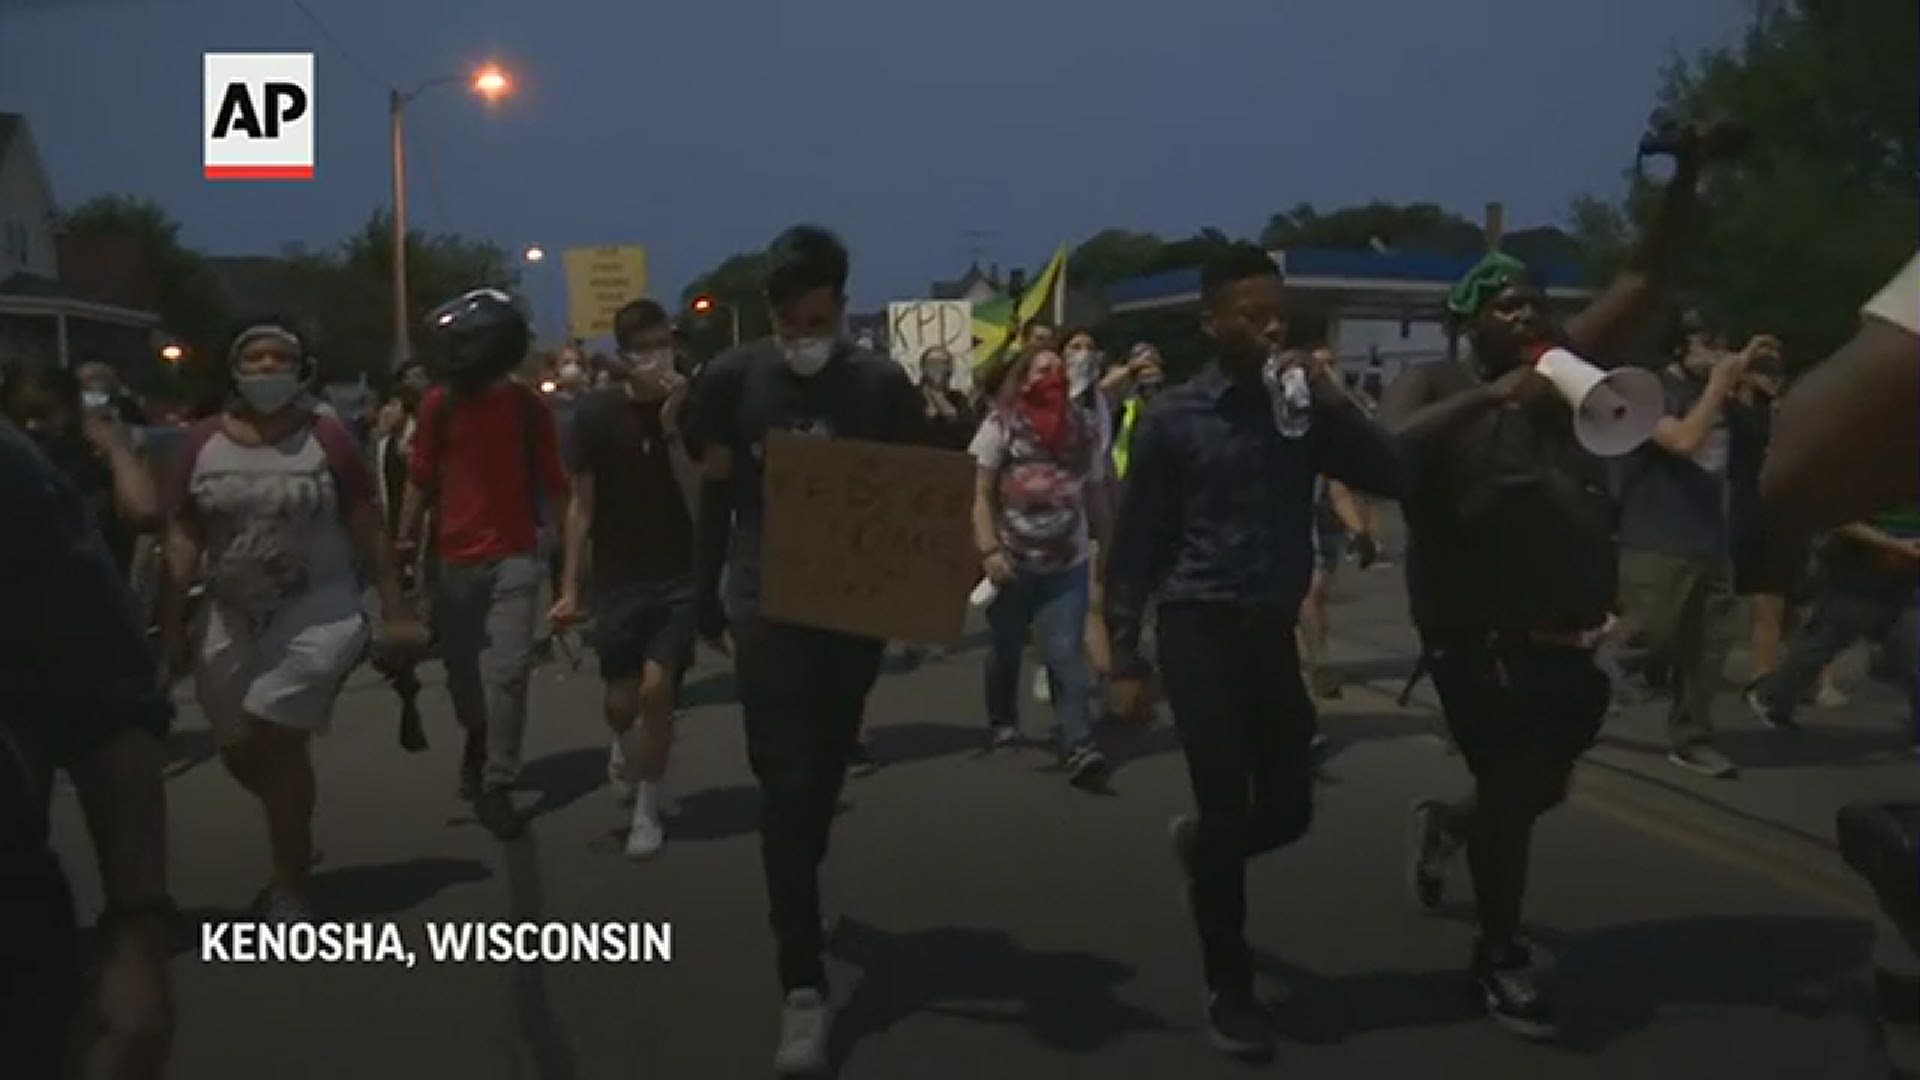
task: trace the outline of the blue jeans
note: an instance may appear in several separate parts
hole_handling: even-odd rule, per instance
[[[1790,643],[1777,670],[1757,687],[1775,721],[1792,721],[1798,704],[1812,690],[1826,664],[1861,639],[1880,641],[1901,666],[1900,683],[1908,698],[1912,728],[1916,742],[1920,742],[1920,642],[1920,596],[1911,588],[1891,583],[1879,596],[1829,587],[1820,596],[1806,626]]]
[[[1015,581],[1003,586],[987,610],[991,638],[985,676],[987,712],[990,724],[996,728],[1017,726],[1017,686],[1029,629],[1034,630],[1042,659],[1054,678],[1053,698],[1063,749],[1070,751],[1091,742],[1089,715],[1089,673],[1084,644],[1090,585],[1087,561],[1072,568],[1055,572],[1020,572]]]

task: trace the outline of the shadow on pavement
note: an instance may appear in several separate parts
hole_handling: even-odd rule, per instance
[[[735,675],[730,666],[688,682],[682,688],[677,705],[684,710],[708,706],[737,704],[739,700]]]
[[[1557,940],[1541,937],[1558,955],[1564,1045],[1581,1053],[1599,1054],[1613,1041],[1657,1022],[1667,1007],[1703,1004],[1765,1008],[1796,1017],[1821,1017],[1840,1011],[1858,1016],[1864,1028],[1877,1026],[1870,990],[1862,975],[1872,946],[1872,928],[1867,924],[1836,918],[1769,916],[1713,916],[1625,925]]]
[[[985,726],[967,726],[926,722],[908,722],[876,725],[867,731],[869,747],[875,761],[882,767],[898,766],[968,752],[980,751],[986,746],[987,736]]]
[[[212,730],[207,728],[186,731],[169,731],[166,743],[167,765],[164,772],[164,779],[171,780],[189,772],[218,757],[218,742]]]
[[[484,864],[471,859],[421,857],[402,862],[324,870],[314,873],[310,881],[315,908],[328,920],[351,921],[396,914],[419,906],[450,886],[483,881],[492,875]]]
[[[862,976],[833,1028],[833,1062],[842,1066],[860,1039],[887,1031],[903,1019],[922,1013],[1025,1028],[1035,1042],[1057,1051],[1090,1055],[1131,1032],[1171,1029],[1163,1018],[1117,999],[1115,990],[1135,977],[1135,969],[1118,961],[1082,953],[1043,953],[1024,949],[1004,931],[956,928],[891,933],[850,918],[842,921],[829,947],[830,954],[862,968]]]
[[[1426,972],[1379,972],[1339,977],[1322,976],[1291,965],[1262,950],[1254,950],[1255,972],[1287,986],[1287,1001],[1274,1012],[1276,1025],[1286,1040],[1311,1045],[1331,1045],[1372,1031],[1455,1024],[1485,1015],[1466,972],[1450,970]]]
[[[1715,735],[1715,745],[1741,768],[1757,769],[1859,765],[1903,761],[1912,756],[1910,735],[1898,729],[1821,728],[1810,724],[1796,733],[1768,730],[1726,730]],[[1664,758],[1671,747],[1660,738],[1646,739],[1615,733],[1605,733],[1597,740],[1601,745]]]
[[[524,767],[517,786],[540,791],[540,799],[526,814],[532,818],[564,809],[607,783],[608,747],[603,745],[576,748],[552,754],[529,763]]]
[[[1529,927],[1529,932],[1555,956],[1552,984],[1558,993],[1562,1048],[1596,1056],[1618,1039],[1655,1023],[1673,1006],[1708,1005],[1770,1009],[1796,1017],[1817,1018],[1839,1011],[1858,1016],[1863,1027],[1876,1024],[1871,992],[1860,977],[1872,944],[1872,927],[1843,919],[1773,916],[1716,916],[1626,925],[1572,936]],[[1314,1045],[1334,1044],[1375,1031],[1480,1021],[1484,1008],[1465,968],[1420,973],[1384,972],[1342,977],[1321,977],[1256,949],[1256,970],[1289,986],[1289,1000],[1275,1015],[1285,1038]],[[1470,921],[1470,911],[1452,913]]]
[[[674,842],[723,840],[757,833],[760,822],[761,793],[754,785],[731,785],[686,794],[680,798],[680,812],[669,821],[669,835]]]
[[[576,1080],[579,1074],[574,1050],[554,1012],[544,978],[545,965],[538,963],[515,963],[505,967],[507,984],[506,1023],[499,1030],[509,1041],[503,1060],[528,1062],[537,1080]],[[518,840],[502,844],[508,890],[507,921],[519,923],[540,922],[544,917],[544,891],[537,844],[531,831]]]

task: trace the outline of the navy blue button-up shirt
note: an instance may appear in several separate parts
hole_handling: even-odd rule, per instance
[[[1395,442],[1350,402],[1315,407],[1310,433],[1296,440],[1278,433],[1268,393],[1259,381],[1235,382],[1215,363],[1189,381],[1160,395],[1148,406],[1134,433],[1125,492],[1107,559],[1106,615],[1116,660],[1130,663],[1137,651],[1142,617],[1148,602],[1207,601],[1295,614],[1311,582],[1314,479],[1323,474],[1370,493],[1398,498],[1403,491],[1403,469]]]

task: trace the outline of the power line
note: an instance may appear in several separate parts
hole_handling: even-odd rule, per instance
[[[373,68],[329,29],[326,25],[308,6],[303,0],[290,0],[293,5],[321,34],[335,49],[345,57],[367,77],[382,88],[388,86],[389,82],[381,77]]]

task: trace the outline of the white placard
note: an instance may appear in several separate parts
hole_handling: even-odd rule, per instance
[[[973,347],[973,316],[970,301],[924,300],[889,303],[889,340],[891,357],[904,367],[917,384],[920,376],[919,359],[929,348],[943,345],[953,357],[954,388],[964,390],[970,388]]]

